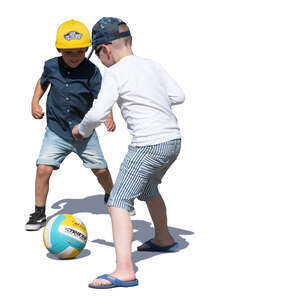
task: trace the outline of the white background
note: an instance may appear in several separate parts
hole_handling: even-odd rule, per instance
[[[201,1],[116,1],[40,1],[3,1],[0,8],[1,73],[1,250],[1,299],[99,299],[103,297],[107,299],[175,299],[279,299],[299,299],[299,206],[300,154],[299,132],[300,22],[298,1],[223,1],[219,0]],[[133,217],[135,232],[133,247],[135,264],[140,285],[130,289],[93,290],[86,286],[95,276],[113,271],[115,259],[109,218],[102,205],[103,191],[90,171],[82,167],[81,162],[75,155],[70,155],[51,179],[47,210],[48,216],[61,212],[72,212],[87,224],[89,238],[86,248],[79,259],[59,261],[48,255],[42,241],[42,232],[25,232],[24,226],[34,206],[35,161],[39,152],[46,122],[32,119],[30,105],[34,87],[42,71],[44,61],[58,54],[54,46],[57,27],[63,22],[72,18],[82,21],[90,28],[103,16],[115,16],[124,19],[130,27],[133,37],[133,51],[138,55],[152,58],[160,62],[183,88],[186,94],[186,103],[174,108],[183,134],[183,147],[179,158],[165,178],[160,190],[167,203],[170,229],[182,246],[177,254],[138,255],[135,251],[137,245],[153,236],[149,225],[150,219],[143,202],[136,201],[137,216]],[[117,132],[108,134],[103,126],[97,130],[114,180],[130,139],[117,107],[114,107]],[[92,61],[105,71],[94,56]],[[57,202],[62,203],[61,207],[54,206]],[[44,108],[46,98],[41,101]]]

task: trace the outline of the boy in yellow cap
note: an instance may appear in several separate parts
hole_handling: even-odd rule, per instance
[[[36,85],[32,101],[32,116],[36,119],[42,119],[44,115],[39,102],[50,84],[51,86],[46,102],[47,116],[47,127],[39,156],[36,163],[37,169],[35,184],[35,211],[30,216],[25,226],[26,230],[33,231],[38,230],[46,224],[45,208],[49,185],[49,180],[53,171],[59,168],[66,156],[72,152],[76,153],[81,159],[85,168],[90,168],[105,191],[105,199],[106,203],[113,186],[112,179],[102,152],[96,132],[94,130],[91,136],[81,141],[76,141],[72,135],[72,128],[80,122],[91,107],[100,90],[102,78],[99,69],[84,56],[91,43],[89,31],[83,23],[75,20],[70,20],[61,24],[57,31],[56,47],[62,56],[45,61],[43,74]],[[115,131],[115,125],[111,110],[105,122],[108,131]]]

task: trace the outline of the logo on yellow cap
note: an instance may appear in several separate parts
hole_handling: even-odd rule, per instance
[[[72,40],[76,40],[74,39],[80,40],[82,38],[82,34],[78,32],[74,31],[72,31],[68,32],[68,33],[64,35],[64,38],[69,41]]]

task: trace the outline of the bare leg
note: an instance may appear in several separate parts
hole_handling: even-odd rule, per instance
[[[113,186],[113,182],[111,176],[111,175],[108,169],[107,168],[105,169],[92,169],[92,171],[95,175],[96,176],[98,181],[103,188],[105,192],[105,193],[110,194],[111,191]]]
[[[123,281],[130,281],[135,279],[135,274],[133,266],[131,254],[131,250],[133,234],[133,230],[132,225],[129,214],[125,209],[113,207],[108,207],[108,210],[111,217],[112,223],[113,239],[114,239],[116,258],[116,268],[114,272],[110,274],[110,275],[119,279]],[[91,284],[98,285],[107,285],[112,283],[104,279],[95,279]]]
[[[46,205],[46,201],[49,189],[49,180],[51,175],[53,171],[53,167],[48,165],[38,165],[36,174],[35,187],[35,202],[36,206],[40,206],[41,207]]]
[[[148,209],[152,219],[154,225],[155,231],[155,236],[152,242],[160,246],[168,246],[173,244],[174,240],[170,233],[169,233],[167,221],[166,207],[164,202],[160,194],[156,197],[156,198],[152,200],[147,202]],[[148,247],[149,248],[150,247],[144,244],[137,248],[139,249],[143,249]]]

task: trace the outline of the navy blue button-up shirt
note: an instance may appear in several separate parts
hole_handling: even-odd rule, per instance
[[[75,125],[81,122],[84,116],[92,106],[93,100],[97,97],[100,90],[102,77],[98,68],[91,62],[85,58],[83,62],[76,68],[71,68],[66,65],[61,57],[55,57],[45,62],[44,69],[40,82],[42,86],[49,82],[52,85],[48,94],[46,107],[47,119],[47,126],[60,137],[70,142],[74,141],[72,134],[72,130]]]

